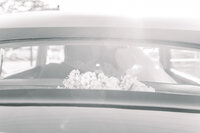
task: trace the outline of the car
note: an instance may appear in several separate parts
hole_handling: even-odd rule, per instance
[[[2,15],[0,17],[0,58],[0,73],[1,77],[0,84],[0,132],[70,132],[74,133],[85,132],[107,133],[118,132],[131,132],[143,133],[147,132],[172,133],[178,132],[185,133],[196,133],[200,131],[200,73],[198,65],[200,62],[200,42],[199,38],[200,26],[198,20],[192,21],[182,21],[185,19],[171,18],[166,19],[158,18],[129,18],[114,16],[108,16],[84,14],[71,14],[63,12],[45,11],[41,12],[18,13]],[[18,58],[12,59],[10,55],[18,52]]]

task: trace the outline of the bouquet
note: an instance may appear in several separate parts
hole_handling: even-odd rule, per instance
[[[147,86],[143,83],[139,81],[138,81],[136,76],[134,76],[128,72],[119,79],[115,77],[111,76],[111,77],[106,76],[103,72],[98,73],[94,72],[90,72],[82,73],[81,74],[79,70],[72,70],[68,76],[63,80],[63,87],[59,87],[59,88],[76,89],[94,89],[113,90],[125,90],[136,91],[155,92],[155,89],[151,87]]]

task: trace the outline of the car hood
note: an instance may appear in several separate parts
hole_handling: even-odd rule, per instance
[[[50,133],[61,132],[80,133],[84,132],[91,133],[123,133],[121,132],[131,133],[135,132],[140,133],[148,132],[165,133],[175,133],[179,132],[184,133],[197,133],[200,129],[199,125],[200,121],[200,114],[183,113],[155,111],[130,110],[122,109],[97,108],[77,107],[0,107],[0,131],[7,133],[28,133],[26,132],[33,133],[37,132]]]

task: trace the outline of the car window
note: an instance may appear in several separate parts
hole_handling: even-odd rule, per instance
[[[135,85],[142,90],[146,87],[151,87],[144,84],[145,83],[185,84],[190,85],[194,85],[191,81],[195,82],[195,85],[200,84],[198,81],[199,77],[198,62],[199,64],[199,51],[182,47],[168,46],[161,44],[152,44],[152,42],[139,43],[132,41],[118,41],[114,39],[108,40],[89,40],[77,40],[60,41],[51,41],[51,40],[32,42],[23,42],[23,45],[19,42],[2,46],[1,51],[1,62],[2,66],[1,71],[1,76],[2,80],[17,79],[52,79],[50,84],[57,83],[56,79],[60,79],[62,83],[56,85],[61,88],[85,88],[124,89],[128,90]],[[34,82],[33,85],[36,83],[38,87],[43,82]],[[106,86],[101,86],[103,84]]]
[[[186,78],[191,78],[195,80],[196,82],[200,83],[200,73],[199,69],[200,63],[200,52],[199,50],[189,49],[171,49],[170,52],[170,62],[171,70],[177,74]]]
[[[2,51],[4,52],[3,59],[3,64],[2,69],[3,67],[2,76],[4,77],[18,73],[32,68],[36,66],[37,57],[38,47],[39,46],[20,46],[22,47],[12,48],[13,47],[6,48]]]
[[[53,63],[60,63],[64,61],[64,45],[50,45],[52,46],[48,46],[47,49],[47,55],[46,58],[47,56],[46,63],[46,64]]]

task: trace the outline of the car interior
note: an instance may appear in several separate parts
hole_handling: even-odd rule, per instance
[[[132,67],[136,64],[135,66],[143,66],[136,69],[136,75],[138,71],[140,74],[137,75],[139,80],[144,81],[166,82],[173,83],[177,82],[169,76],[165,70],[161,67],[158,69],[155,68],[155,63],[152,62],[140,49],[136,48],[130,48],[120,47],[118,48],[114,47],[108,48],[110,47],[106,47],[91,45],[64,45],[64,61],[58,63],[52,62],[47,64],[45,63],[47,56],[47,49],[39,46],[36,66],[32,68],[6,77],[5,79],[46,79],[55,78],[63,79],[73,70],[78,68],[81,72],[94,71],[98,72],[99,71],[103,71],[106,75],[111,76],[119,77],[123,74],[126,73],[127,69]],[[156,75],[153,73],[157,73]]]
[[[108,45],[110,41],[101,42],[96,40],[92,42],[84,41],[78,41],[73,44],[71,41],[70,43],[64,42],[58,43],[56,42],[52,44],[51,42],[47,41],[42,42],[45,45],[41,45],[41,42],[32,42],[30,44],[26,43],[13,43],[2,46],[3,49],[13,49],[13,50],[5,52],[3,66],[3,72],[6,72],[6,68],[10,70],[15,68],[15,62],[29,61],[29,64],[35,64],[31,67],[28,67],[19,71],[14,72],[10,72],[7,76],[4,76],[4,79],[63,79],[67,77],[71,71],[78,69],[82,74],[89,71],[98,73],[102,72],[109,76],[113,76],[119,78],[124,74],[130,69],[134,69],[134,75],[136,75],[139,81],[146,82],[166,83],[175,84],[185,84],[198,85],[198,83],[194,82],[191,78],[186,75],[182,75],[175,73],[171,71],[169,50],[174,47],[164,47],[161,45],[150,45],[150,47],[145,44],[144,47],[157,48],[161,51],[156,55],[157,60],[156,62],[151,59],[141,48],[143,45],[140,47],[131,46],[133,43],[126,45],[121,45],[121,41],[119,45],[115,42],[118,45]],[[23,57],[19,54],[22,47],[24,51],[23,52],[27,57]],[[13,62],[12,68],[6,67],[7,62]],[[19,52],[16,54],[14,50],[19,48]],[[28,53],[25,51],[32,49],[32,53]],[[64,58],[62,60],[52,59],[50,58],[60,58]],[[54,46],[54,50],[48,48]],[[14,57],[18,54],[21,57]],[[60,50],[55,48],[60,47]],[[55,51],[49,54],[49,52]],[[64,55],[60,55],[61,52]]]

